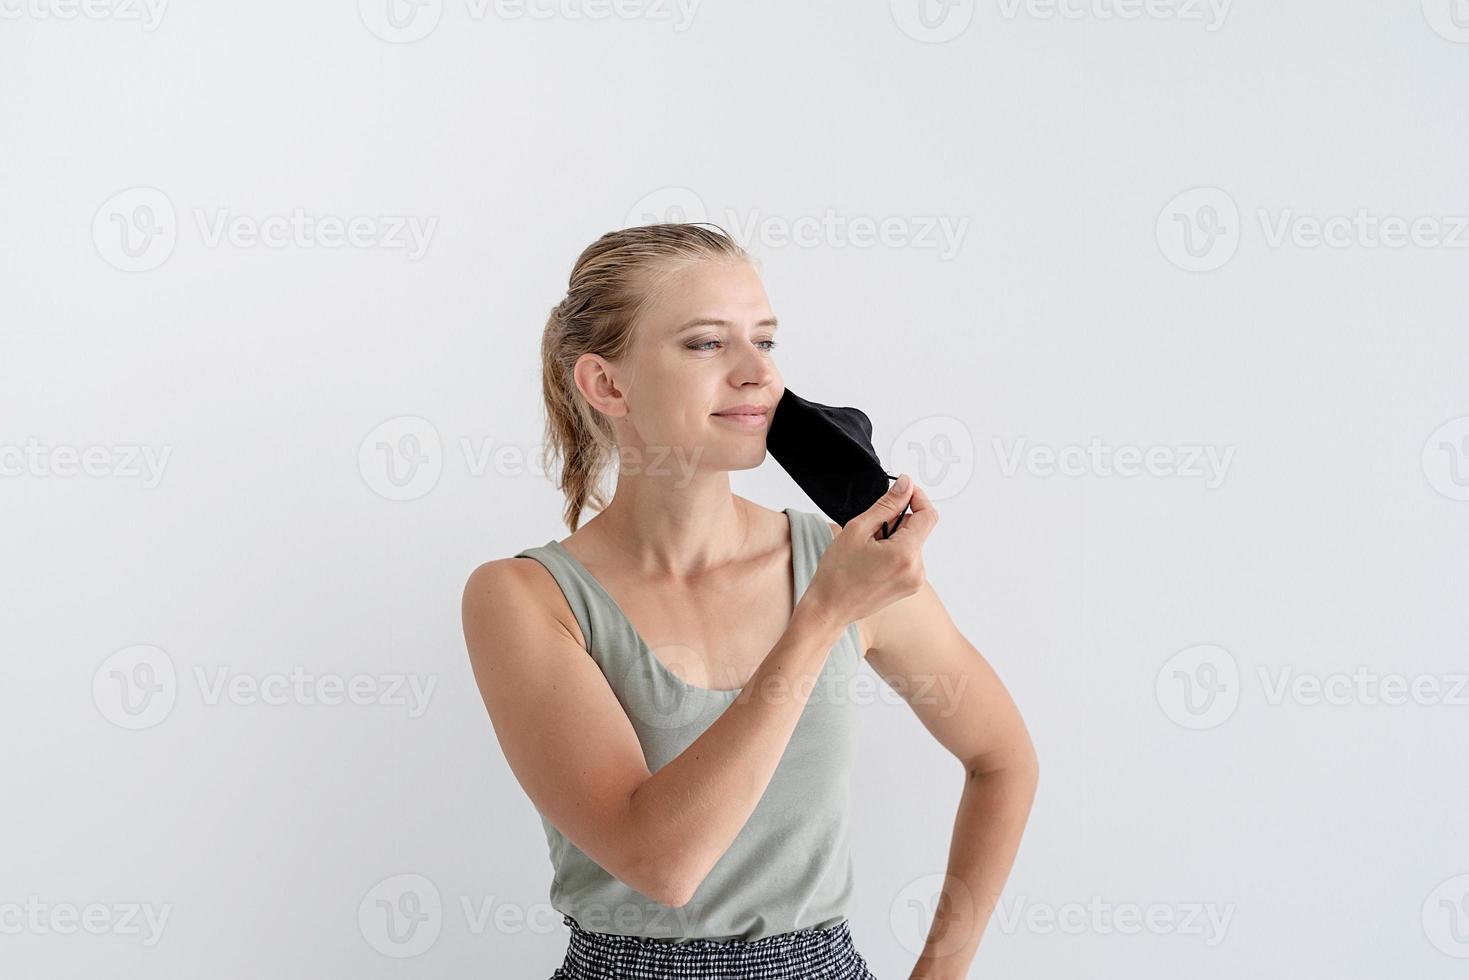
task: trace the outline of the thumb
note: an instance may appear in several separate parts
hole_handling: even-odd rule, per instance
[[[884,524],[905,511],[912,493],[912,481],[908,474],[904,473],[898,479],[871,507],[853,520],[860,523],[866,529],[874,532],[878,524]]]

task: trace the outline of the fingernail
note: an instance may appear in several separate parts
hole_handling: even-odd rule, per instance
[[[895,483],[895,489],[902,491],[907,489],[909,482],[909,478],[908,474],[904,473],[898,479]]]

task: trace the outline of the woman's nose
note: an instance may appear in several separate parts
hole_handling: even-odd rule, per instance
[[[736,381],[741,384],[750,382],[765,383],[775,378],[775,368],[769,352],[762,349],[753,343],[743,345],[738,367]]]

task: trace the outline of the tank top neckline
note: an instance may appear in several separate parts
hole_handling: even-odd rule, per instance
[[[552,538],[547,545],[563,558],[587,581],[636,641],[641,656],[651,660],[660,673],[690,691],[703,696],[717,696],[737,698],[749,684],[732,689],[707,688],[692,684],[682,678],[653,653],[652,649],[616,601],[597,578],[558,540]],[[787,527],[790,539],[790,567],[792,579],[792,599],[793,613],[802,591],[800,572],[802,565],[796,552],[802,540],[796,529],[796,516],[789,506],[782,510],[787,519]]]

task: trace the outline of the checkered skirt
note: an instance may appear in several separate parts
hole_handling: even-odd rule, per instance
[[[549,980],[680,980],[684,978],[717,978],[721,980],[877,980],[852,942],[847,919],[825,929],[803,929],[749,941],[700,939],[682,943],[586,931],[569,914],[562,917],[572,932],[565,960]]]

